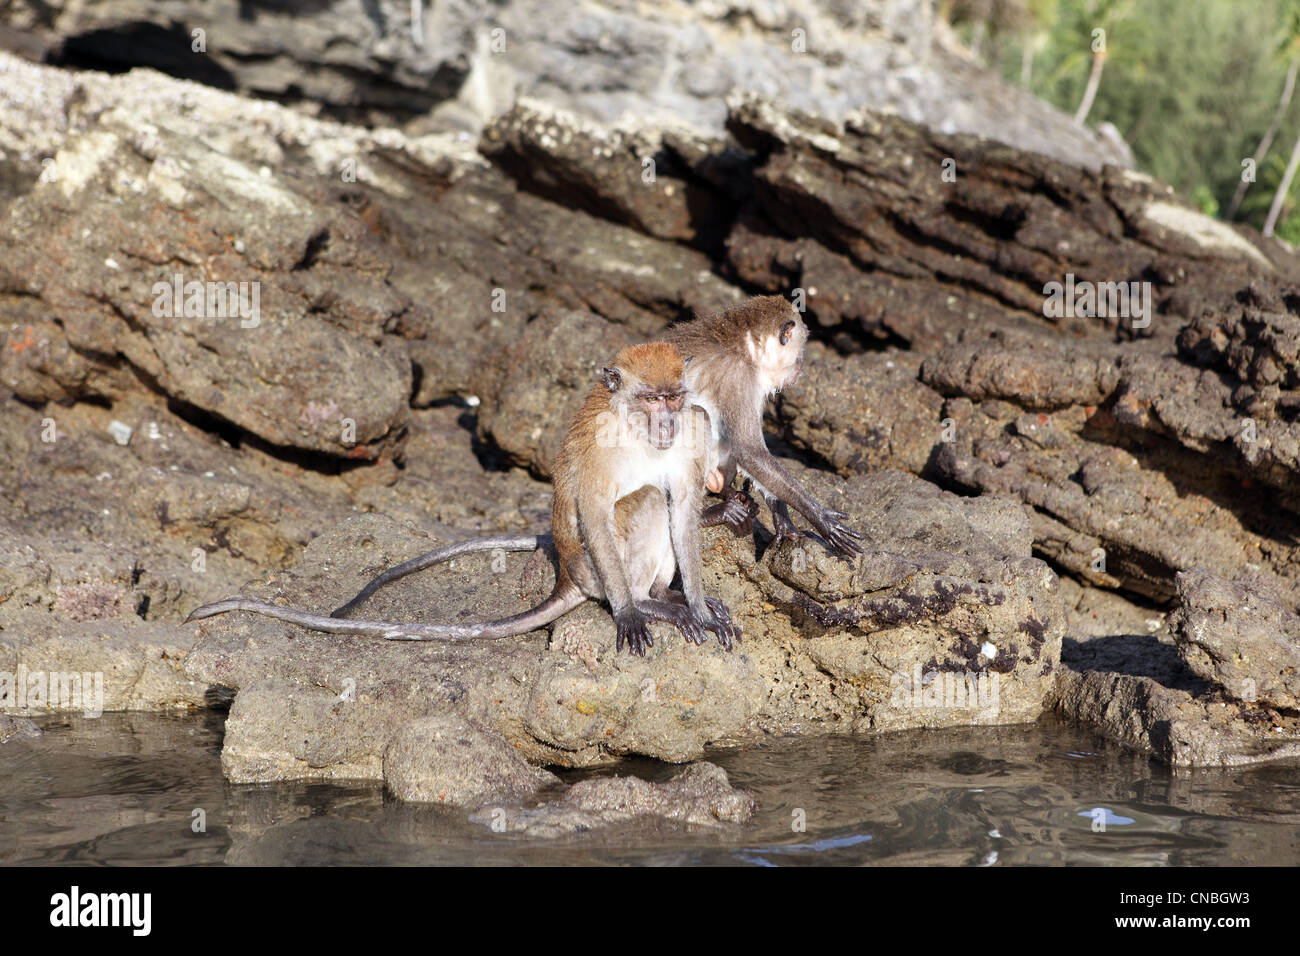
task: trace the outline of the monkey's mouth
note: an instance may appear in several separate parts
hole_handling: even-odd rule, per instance
[[[802,368],[802,356],[795,363],[792,369],[784,378],[781,382],[781,388],[789,387],[796,383],[801,376]]]
[[[649,428],[649,439],[654,448],[661,450],[667,450],[672,447],[676,438],[677,430],[676,416],[672,415],[656,416],[651,417]]]

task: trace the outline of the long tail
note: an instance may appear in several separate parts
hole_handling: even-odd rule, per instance
[[[438,549],[413,558],[382,573],[369,582],[360,592],[345,604],[331,612],[331,617],[342,618],[346,616],[383,586],[409,574],[468,554],[494,550],[517,551],[531,551],[540,547],[551,539],[551,535],[516,535],[474,538]]]
[[[578,588],[570,584],[556,590],[536,608],[498,621],[463,625],[402,623],[341,619],[315,614],[252,599],[232,598],[201,606],[190,614],[185,623],[234,610],[243,610],[265,615],[320,632],[384,638],[390,640],[421,641],[460,641],[501,638],[527,633],[555,620],[583,602],[584,596]]]

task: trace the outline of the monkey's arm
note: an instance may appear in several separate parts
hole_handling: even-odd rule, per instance
[[[856,542],[862,535],[840,522],[848,515],[823,506],[790,474],[768,450],[762,432],[761,418],[744,417],[732,423],[732,454],[740,468],[760,485],[766,494],[793,506],[810,522],[832,550],[843,557],[851,558],[863,549]],[[780,526],[782,517],[789,524],[788,514],[777,517],[777,509],[768,499],[780,532],[787,531]]]
[[[534,550],[551,540],[549,535],[515,535],[482,537],[459,542],[415,557],[384,572],[373,579],[355,596],[343,605],[331,612],[331,617],[342,619],[379,589],[394,580],[429,567],[467,554],[494,550],[515,551]]]
[[[670,532],[675,560],[682,582],[682,589],[688,607],[704,627],[714,631],[720,644],[731,651],[733,639],[740,640],[740,630],[732,622],[729,610],[721,602],[707,598],[702,584],[700,521],[705,469],[701,460],[697,466],[688,470],[669,490],[668,499]]]

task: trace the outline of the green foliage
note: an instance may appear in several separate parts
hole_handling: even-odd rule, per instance
[[[1030,91],[1072,114],[1082,99],[1094,56],[1094,29],[1105,30],[1105,52],[1101,82],[1086,124],[1113,123],[1131,146],[1138,166],[1170,184],[1208,213],[1226,208],[1241,177],[1242,160],[1252,156],[1272,118],[1283,87],[1290,57],[1300,55],[1300,0],[1026,0],[1026,15],[1007,25],[990,21],[982,51],[1010,83],[1020,83],[1026,43],[1032,52]],[[1300,93],[1299,89],[1237,217],[1261,227],[1285,163],[1300,132]],[[1287,237],[1300,231],[1300,209],[1281,220],[1276,232]],[[1291,192],[1300,190],[1300,175]]]
[[[1212,191],[1205,183],[1200,183],[1193,190],[1188,198],[1191,203],[1200,208],[1206,215],[1215,216],[1219,213],[1219,203]]]

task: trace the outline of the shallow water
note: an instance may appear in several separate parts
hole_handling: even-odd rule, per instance
[[[461,810],[403,805],[385,797],[379,785],[278,784],[233,786],[223,781],[219,761],[223,715],[210,713],[187,717],[117,714],[94,719],[48,718],[43,738],[0,745],[0,864],[450,864],[591,863],[800,865],[804,864],[1089,865],[1297,865],[1300,861],[1300,764],[1294,761],[1232,771],[1178,773],[1053,718],[1023,727],[890,733],[863,740],[842,738],[782,739],[751,751],[711,753],[736,785],[753,790],[760,812],[750,826],[709,829],[664,824],[627,826],[551,840],[494,833]],[[678,769],[652,761],[632,761],[619,770],[659,781]],[[196,808],[206,814],[206,833],[191,830]],[[805,812],[806,832],[791,831],[796,809]],[[1094,832],[1093,820],[1105,817],[1105,832]]]

